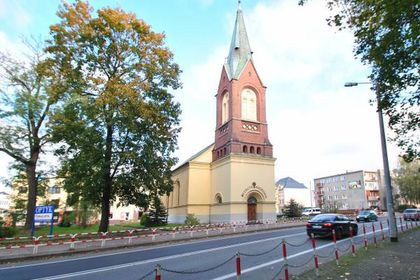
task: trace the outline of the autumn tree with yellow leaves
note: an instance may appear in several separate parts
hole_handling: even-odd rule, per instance
[[[171,169],[177,161],[172,155],[177,145],[177,135],[180,129],[179,124],[180,106],[174,100],[170,90],[179,88],[179,66],[173,62],[173,55],[164,44],[164,34],[153,32],[149,25],[132,13],[128,13],[119,8],[102,8],[93,13],[93,9],[87,2],[77,1],[71,4],[64,2],[57,13],[61,21],[57,24],[50,27],[51,38],[47,50],[63,75],[67,77],[66,83],[69,87],[62,107],[53,118],[53,123],[50,127],[55,143],[61,143],[57,153],[61,159],[60,173],[65,179],[64,187],[70,194],[74,204],[81,199],[101,208],[101,219],[99,231],[107,232],[109,223],[110,204],[118,197],[121,204],[134,204],[145,208],[156,195],[166,194],[172,190]]]

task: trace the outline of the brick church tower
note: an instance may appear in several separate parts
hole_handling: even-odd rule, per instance
[[[266,116],[266,100],[265,95],[266,88],[263,84],[255,68],[252,57],[252,53],[248,39],[242,11],[239,6],[237,13],[229,54],[223,67],[216,98],[217,108],[217,112],[215,136],[215,144],[212,155],[213,161],[220,159],[232,153],[236,154],[240,153],[258,155],[268,157],[272,157],[272,146],[268,138],[268,132]]]
[[[163,199],[169,212],[169,221],[181,224],[189,213],[194,213],[201,222],[208,223],[231,222],[246,222],[251,223],[263,220],[275,220],[275,183],[274,176],[275,158],[273,158],[273,148],[268,138],[268,133],[266,115],[266,90],[254,66],[251,49],[245,27],[242,9],[238,7],[233,34],[228,56],[223,66],[216,98],[216,119],[215,142],[198,152],[173,171],[174,190],[171,194]]]

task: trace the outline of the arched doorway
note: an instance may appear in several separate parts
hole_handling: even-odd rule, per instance
[[[255,221],[257,220],[257,199],[256,200],[255,196],[252,195],[248,198],[247,203],[247,214],[248,222]]]

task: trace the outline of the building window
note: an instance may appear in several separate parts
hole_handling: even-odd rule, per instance
[[[229,115],[229,93],[227,92],[223,95],[222,102],[222,124],[223,124],[228,121]]]
[[[226,146],[223,150],[223,154],[224,156],[228,153],[227,152]]]
[[[248,153],[248,148],[245,144],[243,147],[243,153]]]
[[[241,97],[241,101],[242,119],[246,120],[257,121],[257,100],[255,92],[250,89],[246,89],[242,91]]]
[[[257,154],[261,154],[261,148],[259,147],[257,147]]]
[[[252,145],[250,148],[250,153],[254,154],[252,153],[254,153],[254,147]]]

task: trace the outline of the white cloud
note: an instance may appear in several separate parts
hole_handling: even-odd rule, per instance
[[[0,19],[5,21],[8,20],[8,21],[12,20],[14,24],[18,29],[23,30],[29,26],[31,24],[32,20],[31,13],[24,7],[23,7],[19,1],[0,1]]]
[[[337,32],[326,24],[325,19],[329,13],[322,2],[311,1],[303,7],[297,5],[295,0],[259,3],[252,11],[244,11],[247,30],[257,69],[267,88],[267,115],[269,126],[269,137],[274,147],[274,155],[277,159],[276,168],[276,178],[290,176],[307,185],[315,178],[353,170],[374,170],[382,168],[382,162],[377,115],[374,107],[369,105],[368,100],[373,97],[368,86],[357,88],[343,88],[344,83],[353,80],[362,81],[367,75],[367,68],[352,56],[353,38],[349,32]],[[180,149],[177,154],[182,161],[202,149],[214,139],[215,116],[215,106],[214,95],[217,89],[223,58],[227,55],[229,42],[208,54],[207,58],[186,69],[183,76],[184,88],[180,101],[183,109],[184,129],[179,138]],[[397,151],[394,145],[388,144],[390,153],[389,157],[391,166],[395,166]],[[229,13],[227,26],[230,33],[235,19]]]

